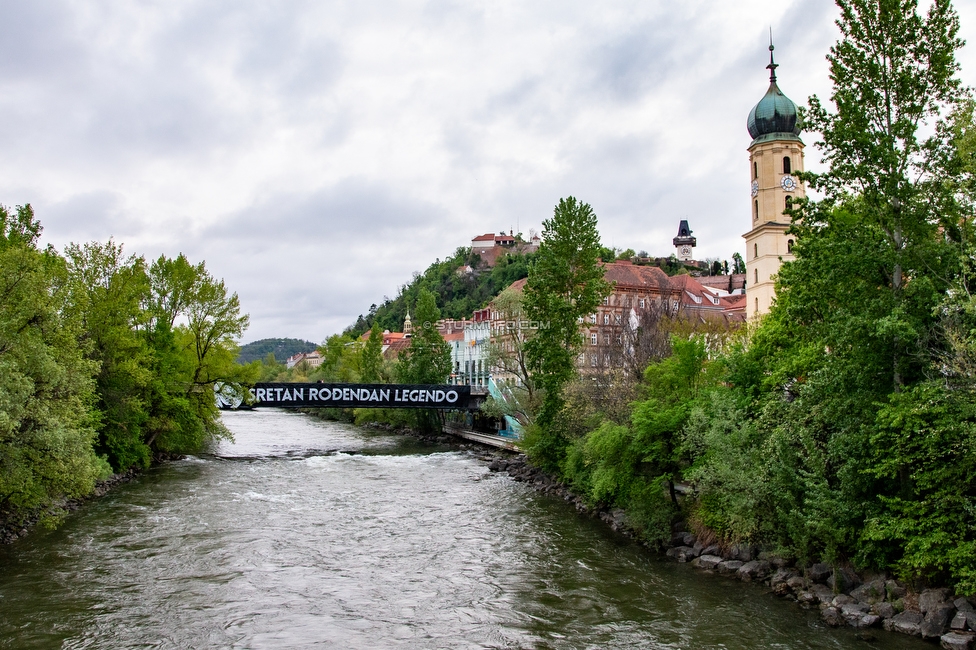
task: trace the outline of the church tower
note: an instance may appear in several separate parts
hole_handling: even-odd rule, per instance
[[[770,43],[770,85],[765,95],[748,115],[747,128],[753,140],[748,149],[750,157],[751,205],[751,230],[743,235],[746,241],[747,318],[768,312],[775,296],[774,277],[778,272],[782,262],[792,260],[792,237],[785,234],[791,222],[790,217],[784,214],[788,197],[801,198],[805,196],[804,186],[792,175],[803,170],[803,143],[799,137],[800,130],[796,106],[777,86],[773,53],[774,46]]]

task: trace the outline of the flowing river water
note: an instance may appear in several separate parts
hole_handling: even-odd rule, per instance
[[[764,593],[764,589],[668,562],[561,502],[488,470],[477,455],[281,411],[261,410],[223,416],[237,441],[220,445],[214,454],[166,464],[84,506],[55,531],[39,531],[0,550],[0,648],[733,648],[921,648],[922,642],[877,630],[871,643],[851,631],[825,628],[814,613]]]

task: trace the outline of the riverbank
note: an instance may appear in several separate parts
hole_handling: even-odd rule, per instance
[[[976,647],[976,603],[945,588],[934,588],[918,590],[887,575],[858,573],[849,567],[835,567],[821,563],[805,567],[752,546],[717,543],[713,536],[698,536],[688,531],[684,521],[674,525],[672,538],[664,555],[679,563],[687,563],[700,571],[734,577],[743,582],[765,585],[773,595],[795,602],[804,609],[819,608],[822,620],[831,627],[849,626],[858,630],[861,638],[875,640],[871,630],[877,628],[939,642],[941,647],[953,650],[968,650]],[[564,484],[529,463],[524,455],[512,456],[496,452],[488,467],[491,472],[505,473],[514,480],[573,504],[578,512],[599,518],[615,531],[636,538],[623,509],[594,509]]]
[[[0,514],[0,544],[9,544],[30,534],[39,524],[43,526],[45,521],[50,521],[55,526],[68,513],[76,511],[86,503],[104,496],[120,485],[130,482],[143,471],[134,467],[126,471],[96,482],[92,492],[84,496],[70,499],[62,499],[50,506],[37,509],[26,518],[19,518],[15,521],[4,517]],[[160,463],[183,458],[183,455],[158,455],[154,460],[154,466]]]

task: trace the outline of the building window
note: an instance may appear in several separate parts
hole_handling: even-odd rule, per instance
[[[758,297],[756,298],[755,299],[755,310],[758,314],[759,308],[759,301]]]
[[[639,300],[639,308],[644,309],[645,307],[645,300],[646,299],[642,298],[640,299]]]
[[[792,239],[791,239],[787,241],[787,245],[788,253],[792,254],[793,244],[794,243]]]
[[[758,257],[758,244],[756,243],[754,243],[754,259]]]
[[[758,269],[757,269],[755,270],[754,271],[755,282],[757,285],[759,281],[758,278]]]
[[[621,323],[621,315],[619,314],[615,314],[614,319],[616,325],[620,325]]]
[[[754,162],[754,179],[758,179],[758,166],[757,162]]]
[[[783,159],[783,174],[791,174],[791,160],[789,156],[785,156]]]
[[[591,355],[591,366],[596,367],[598,362],[598,358],[596,354],[592,354],[594,355]]]
[[[591,345],[595,345],[594,346],[598,344],[598,336],[596,333],[592,333],[591,336]]]
[[[608,346],[610,345],[610,341],[611,337],[610,334],[605,334],[604,339],[604,344]]]
[[[607,297],[604,297],[603,302],[604,305],[609,305],[609,300],[610,300],[609,296],[605,296]]]
[[[758,201],[757,199],[755,202],[754,200],[754,220],[758,220],[759,216],[759,212]]]
[[[610,323],[610,314],[606,313],[604,315],[604,325],[609,325]]]

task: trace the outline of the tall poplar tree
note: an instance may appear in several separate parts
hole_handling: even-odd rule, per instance
[[[380,380],[380,375],[383,360],[382,356],[383,334],[380,325],[378,321],[374,321],[370,331],[369,338],[363,348],[361,360],[361,379],[363,383],[378,383]]]
[[[565,452],[567,442],[556,424],[557,417],[564,404],[562,389],[576,374],[576,361],[583,341],[580,326],[581,320],[594,312],[609,290],[599,259],[601,248],[596,215],[590,205],[571,196],[560,200],[554,211],[553,217],[543,222],[542,241],[525,288],[523,308],[528,319],[540,322],[540,329],[525,345],[528,362],[538,387],[544,391],[541,407],[536,422],[539,427],[538,435],[531,445],[536,460],[549,469],[556,469]]]

